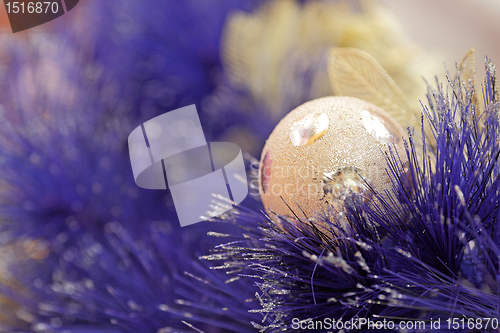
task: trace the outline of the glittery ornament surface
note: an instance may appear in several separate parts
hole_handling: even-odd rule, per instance
[[[260,172],[260,191],[262,200],[268,213],[274,212],[282,215],[315,218],[314,214],[327,211],[332,204],[338,208],[346,193],[354,192],[368,196],[368,184],[381,193],[390,188],[390,181],[386,171],[387,163],[384,152],[389,150],[389,145],[394,145],[401,155],[405,133],[401,126],[379,107],[359,99],[348,97],[327,97],[308,102],[296,108],[281,120],[268,139],[262,153]]]
[[[309,114],[302,118],[294,122],[290,131],[290,140],[294,146],[301,146],[310,145],[323,136],[326,131],[327,131],[329,123],[329,117],[324,113],[318,112]]]

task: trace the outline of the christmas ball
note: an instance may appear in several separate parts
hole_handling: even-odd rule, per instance
[[[397,151],[402,159],[406,156],[404,152],[403,139],[406,133],[401,126],[382,109],[368,102],[353,97],[327,97],[308,102],[294,109],[281,120],[267,140],[262,153],[259,170],[259,192],[268,215],[274,219],[275,214],[312,220],[333,207],[337,210],[341,210],[343,201],[353,193],[358,193],[370,200],[370,187],[383,195],[392,185],[387,172],[388,163],[385,154],[391,146]]]

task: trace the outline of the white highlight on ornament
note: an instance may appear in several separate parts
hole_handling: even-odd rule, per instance
[[[301,146],[310,145],[320,138],[321,138],[328,128],[329,124],[329,119],[327,115],[323,113],[313,113],[306,116],[294,122],[290,131],[290,137],[291,141],[294,146]]]

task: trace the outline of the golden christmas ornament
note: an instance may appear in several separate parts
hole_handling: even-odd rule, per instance
[[[315,214],[327,211],[332,204],[338,209],[346,194],[352,191],[368,195],[368,184],[381,193],[390,188],[391,182],[387,173],[387,161],[383,152],[389,151],[389,146],[394,146],[400,155],[404,156],[403,138],[406,134],[401,126],[382,109],[368,102],[353,97],[327,97],[308,102],[296,108],[283,118],[276,127],[265,144],[262,154],[259,173],[259,186],[261,198],[268,213],[272,212],[286,216],[297,216],[312,219]]]

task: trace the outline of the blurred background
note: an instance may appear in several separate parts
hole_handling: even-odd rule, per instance
[[[478,1],[473,4],[467,1],[447,1],[433,2],[428,0],[411,3],[405,3],[389,0],[380,1],[399,18],[403,27],[410,39],[425,49],[441,52],[442,61],[446,62],[449,66],[459,59],[461,54],[465,54],[471,47],[475,47],[477,56],[477,71],[481,71],[483,67],[482,57],[489,56],[496,64],[499,56],[500,47],[496,41],[500,32],[500,28],[495,22],[500,10],[500,4],[493,0],[484,0]]]

